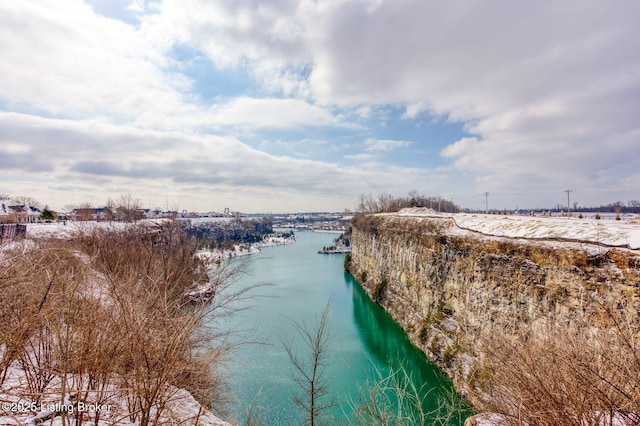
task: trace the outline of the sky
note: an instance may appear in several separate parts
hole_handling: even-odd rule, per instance
[[[129,193],[146,207],[198,211],[287,212],[352,210],[360,194],[407,196],[409,190],[450,199],[463,207],[483,210],[487,191],[490,208],[520,209],[566,205],[566,190],[571,189],[571,201],[583,206],[640,199],[640,2],[633,0],[541,0],[533,2],[506,0],[155,0],[20,0],[0,3],[0,194],[30,196],[55,209],[88,201],[96,206]]]

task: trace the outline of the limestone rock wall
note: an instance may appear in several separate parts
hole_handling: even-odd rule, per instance
[[[434,362],[449,374],[457,388],[464,394],[475,364],[484,354],[478,338],[482,333],[501,332],[526,328],[532,333],[543,333],[545,324],[550,321],[571,327],[578,318],[589,317],[592,324],[598,327],[598,306],[602,300],[615,301],[619,308],[640,313],[640,256],[635,252],[572,244],[527,242],[503,238],[488,238],[451,232],[449,223],[443,219],[369,217],[354,223],[350,271],[368,292],[372,299],[384,307],[403,328],[413,342]]]

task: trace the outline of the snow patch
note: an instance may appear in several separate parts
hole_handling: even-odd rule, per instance
[[[292,244],[296,242],[295,235],[285,236],[275,234],[271,234],[264,237],[262,241],[251,244],[237,244],[233,246],[233,249],[224,249],[226,250],[215,249],[209,250],[205,249],[197,251],[197,255],[202,258],[216,263],[222,260],[231,258],[259,253],[264,248],[282,245]]]
[[[2,403],[2,415],[0,415],[0,426],[55,426],[62,425],[61,410],[67,413],[67,424],[78,424],[82,426],[135,426],[140,423],[130,421],[125,397],[119,394],[118,388],[110,386],[100,392],[105,392],[112,396],[99,400],[96,392],[88,391],[82,401],[76,401],[73,395],[66,394],[63,399],[60,392],[61,382],[57,376],[46,387],[42,401],[36,402],[17,395],[28,395],[25,372],[14,362],[8,369],[0,396]],[[166,394],[171,396],[161,416],[161,424],[196,424],[202,426],[231,426],[231,424],[222,420],[206,409],[186,390],[170,386]],[[102,414],[97,424],[91,419],[98,408]],[[84,421],[76,423],[76,415],[84,412]]]

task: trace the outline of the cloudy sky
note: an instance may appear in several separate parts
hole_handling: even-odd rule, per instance
[[[0,3],[0,193],[31,196],[55,208],[85,201],[99,204],[128,192],[146,205],[203,211],[229,209],[250,212],[272,212],[352,209],[359,193],[405,195],[412,190],[453,200],[464,207],[483,208],[485,190],[493,208],[547,207],[566,202],[565,189],[573,189],[572,199],[585,206],[640,197],[640,1],[594,0],[485,1],[467,0],[19,0]]]

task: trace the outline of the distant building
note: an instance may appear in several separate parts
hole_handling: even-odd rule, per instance
[[[114,218],[114,214],[112,210],[108,207],[104,207],[100,208],[77,208],[73,210],[70,214],[70,219],[78,221],[96,221],[111,220]]]
[[[8,198],[2,198],[0,201],[0,222],[11,223],[32,223],[40,221],[41,212],[39,208],[32,206],[17,203]]]

